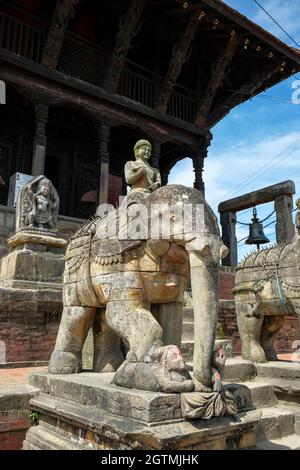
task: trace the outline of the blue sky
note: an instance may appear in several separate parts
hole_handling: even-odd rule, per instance
[[[292,104],[292,84],[296,77],[291,77],[277,86],[273,87],[250,101],[237,107],[226,117],[212,129],[213,139],[205,165],[204,177],[206,186],[206,199],[217,215],[218,202],[289,179],[295,181],[298,196],[300,196],[300,105]],[[295,40],[300,44],[300,0],[259,0],[265,9],[274,17]],[[256,4],[253,0],[226,0],[225,2],[245,15],[290,45],[296,47],[292,42]],[[170,175],[169,183],[181,183],[193,185],[194,176],[190,159],[185,159],[177,164]],[[274,203],[258,206],[258,215],[262,219],[272,212]],[[238,213],[238,219],[244,222],[251,221],[252,210]],[[247,234],[249,228],[242,226],[237,226],[237,240],[243,239]],[[275,228],[274,224],[264,230],[271,242],[275,241]],[[242,241],[239,245],[239,258],[250,250]],[[273,216],[268,222],[274,220]],[[296,75],[300,78],[300,72]]]

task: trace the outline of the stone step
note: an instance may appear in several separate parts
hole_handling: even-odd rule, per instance
[[[287,379],[291,380],[296,379],[300,379],[300,363],[294,362],[275,361],[271,361],[266,363],[256,363],[255,366],[257,371],[257,375],[262,377],[266,377],[282,379]]]
[[[275,406],[270,408],[262,408],[262,415],[256,430],[257,438],[258,442],[268,439],[281,439],[281,438],[295,433],[295,425],[294,427],[295,418],[293,412],[289,410],[282,408],[279,406]]]
[[[177,421],[172,420],[149,426],[134,419],[122,417],[83,403],[86,401],[83,395],[80,403],[42,393],[31,401],[32,409],[40,413],[39,423],[28,431],[25,440],[24,449],[40,448],[45,449],[78,448],[79,445],[97,450],[110,449],[128,449],[143,450],[147,449],[160,450],[225,450],[256,447],[256,428],[261,415],[261,410],[255,410],[241,413],[234,417],[214,418],[208,421],[204,420],[188,421],[183,420]]]
[[[31,427],[27,432],[26,439],[23,443],[23,450],[86,450],[87,447],[82,445],[79,437],[77,443],[74,438],[73,442],[65,437],[60,433],[55,433],[50,430],[43,427],[40,425]]]
[[[194,320],[194,315],[193,308],[191,307],[184,307],[183,310],[183,322],[193,322]]]
[[[300,404],[296,403],[290,402],[279,401],[280,406],[293,412],[295,417],[295,433],[299,435],[300,435]]]
[[[224,383],[225,389],[230,391],[234,396],[239,410],[249,410],[254,408],[258,408],[273,407],[279,403],[273,391],[273,387],[263,382],[257,381],[249,381],[242,384],[228,384]]]
[[[300,406],[300,380],[298,379],[293,380],[293,379],[272,378],[266,377],[259,377],[267,383],[273,386],[274,392],[280,401],[295,403],[293,404]]]
[[[291,434],[293,435],[286,436],[282,438],[278,439],[263,440],[257,443],[256,449],[261,450],[300,450],[300,436],[296,434]]]
[[[235,358],[229,358],[226,360],[225,373],[225,381],[230,383],[237,382],[237,383],[244,382],[254,380],[256,373],[255,367],[253,363],[249,361],[243,359],[239,357]]]
[[[194,339],[194,322],[183,322],[182,337],[182,341],[193,341]]]

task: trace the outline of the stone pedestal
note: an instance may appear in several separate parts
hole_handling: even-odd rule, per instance
[[[8,244],[11,248],[11,252],[1,260],[1,270],[0,283],[1,287],[11,288],[44,289],[50,288],[61,291],[62,287],[62,275],[64,267],[64,254],[67,243],[66,239],[58,238],[55,232],[45,232],[36,229],[31,231],[27,230],[18,232],[8,240]]]
[[[111,384],[113,374],[85,373],[69,375],[54,375],[42,372],[34,374],[30,377],[30,384],[40,389],[41,393],[31,400],[31,409],[39,413],[39,423],[28,430],[23,446],[27,450],[51,449],[56,450],[90,449],[94,450],[109,449],[127,450],[134,449],[147,450],[151,449],[162,450],[198,450],[239,449],[252,447],[256,445],[255,430],[261,415],[259,411],[242,411],[235,417],[214,418],[206,421],[202,420],[189,421],[182,419],[180,395],[148,392],[138,390],[121,388]]]
[[[5,350],[3,362],[13,364],[25,362],[33,364],[37,361],[48,361],[54,346],[62,309],[62,278],[64,267],[64,253],[67,242],[52,232],[35,229],[31,231],[27,230],[18,232],[8,240],[11,252],[1,259],[0,284],[0,320],[7,322],[6,318],[9,318],[9,328],[1,328],[1,337]]]

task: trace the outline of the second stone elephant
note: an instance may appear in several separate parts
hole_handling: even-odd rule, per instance
[[[290,242],[255,252],[246,257],[237,270],[234,291],[238,326],[242,344],[242,355],[244,359],[256,362],[277,361],[277,356],[274,345],[276,336],[284,322],[284,317],[294,315],[300,317],[300,200],[297,201],[298,212],[296,218],[296,233],[294,239]]]
[[[124,359],[120,347],[120,337],[128,348],[127,361],[139,363],[151,361],[152,352],[164,345],[180,345],[182,328],[183,296],[188,280],[191,275],[195,322],[194,381],[198,389],[211,388],[211,364],[215,338],[218,309],[218,278],[220,257],[227,254],[227,248],[222,244],[216,217],[198,190],[178,185],[167,185],[149,194],[131,192],[119,208],[102,218],[97,218],[85,226],[71,239],[66,254],[63,294],[64,309],[55,348],[48,369],[53,373],[73,373],[81,371],[81,352],[89,329],[93,326],[95,342],[94,371],[114,371],[120,367]],[[146,208],[145,215],[140,220],[139,236],[135,239],[128,234],[134,225],[137,206]],[[153,216],[156,221],[167,220],[170,227],[169,232],[153,235]],[[179,214],[188,206],[193,208],[187,224],[183,224]],[[112,228],[117,219],[118,233],[113,233]]]

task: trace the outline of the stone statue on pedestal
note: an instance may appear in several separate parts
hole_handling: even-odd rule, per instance
[[[159,172],[147,163],[151,150],[151,143],[142,139],[134,145],[136,162],[127,162],[125,169],[126,182],[131,186],[131,190],[118,209],[109,213],[106,217],[99,217],[88,223],[70,240],[65,256],[66,262],[63,293],[64,308],[56,344],[49,363],[49,372],[53,374],[68,374],[82,372],[82,349],[89,330],[93,328],[95,340],[94,370],[98,372],[115,372],[112,383],[123,389],[133,388],[146,391],[183,394],[196,391],[202,418],[233,412],[235,407],[227,406],[227,396],[221,395],[221,378],[219,369],[224,358],[220,352],[217,361],[213,362],[216,327],[218,312],[218,277],[219,261],[228,251],[222,242],[216,217],[204,199],[203,194],[195,189],[177,185],[160,187],[161,182]],[[195,329],[194,366],[192,379],[180,351],[183,311],[183,298],[189,277],[191,276],[194,307]],[[139,230],[143,227],[141,238],[131,230],[138,214],[143,214],[138,223]],[[161,230],[155,235],[152,228],[161,226],[160,221],[168,221],[169,230]],[[183,224],[182,212],[185,205],[189,215],[189,223]],[[206,407],[207,400],[220,403],[218,407]],[[114,220],[121,221],[114,234],[111,230]],[[127,350],[125,358],[121,347],[120,339]],[[155,316],[153,311],[155,305],[158,309]],[[209,392],[209,397],[201,395]]]
[[[65,239],[58,237],[57,222],[59,210],[59,196],[51,181],[41,174],[20,189],[17,199],[16,212],[16,233],[10,237],[7,242],[10,247],[11,251],[2,261],[0,280],[1,284],[6,287],[32,289],[45,289],[46,282],[48,288],[57,290],[61,289],[62,274],[64,267],[64,254],[67,243]]]
[[[161,177],[159,171],[149,165],[148,161],[151,155],[152,147],[150,142],[142,139],[137,142],[134,147],[134,153],[136,161],[128,161],[125,166],[125,176],[127,184],[131,187],[131,191],[135,191],[152,192],[157,189],[161,186]]]
[[[31,229],[46,230],[55,231],[56,229],[59,206],[59,196],[51,181],[43,176],[39,176],[32,181],[24,186],[20,191],[18,196],[16,214],[17,225],[16,226],[16,231]]]

